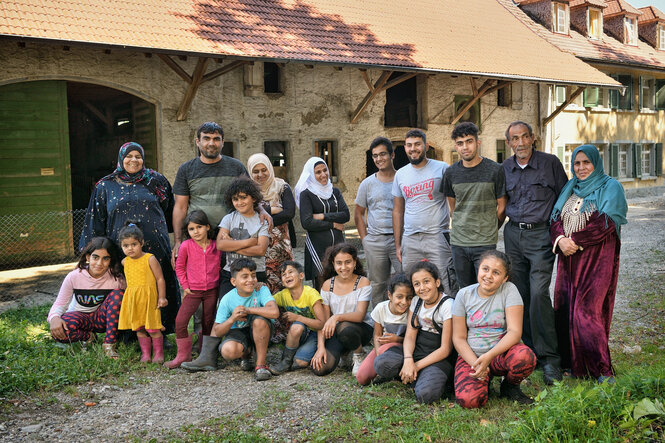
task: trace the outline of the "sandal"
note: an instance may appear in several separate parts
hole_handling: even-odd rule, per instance
[[[255,372],[255,377],[257,381],[264,381],[270,379],[272,374],[271,373],[267,365],[260,365],[256,367]]]
[[[115,346],[114,344],[104,343],[103,345],[102,343],[102,348],[105,355],[109,358],[115,359],[119,358],[119,354],[115,351]]]

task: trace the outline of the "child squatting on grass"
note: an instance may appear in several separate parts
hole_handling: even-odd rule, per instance
[[[248,258],[256,263],[256,276],[259,282],[267,282],[265,254],[269,245],[270,237],[269,228],[267,222],[262,222],[259,216],[259,205],[263,198],[257,184],[247,177],[240,177],[233,180],[227,189],[225,195],[225,202],[228,208],[234,207],[234,211],[224,216],[219,225],[219,230],[217,238],[217,249],[226,252],[226,264],[221,274],[219,290],[219,299],[232,290],[230,265],[236,260],[242,258]]]
[[[143,234],[137,224],[131,221],[127,221],[125,227],[121,229],[118,235],[118,240],[123,251],[126,256],[122,261],[127,285],[120,311],[118,330],[130,329],[136,332],[142,354],[140,362],[151,362],[151,346],[153,352],[152,363],[163,363],[164,359],[161,314],[160,308],[167,306],[168,302],[166,298],[166,286],[161,267],[154,255],[143,251],[144,241]]]
[[[216,370],[218,345],[223,358],[226,362],[241,358],[241,369],[247,371],[255,370],[256,381],[269,380],[271,374],[266,364],[266,357],[273,327],[272,319],[279,317],[279,309],[268,288],[264,286],[257,290],[256,262],[248,258],[239,258],[231,264],[231,282],[235,288],[223,296],[219,304],[215,321],[210,336],[204,336],[201,353],[195,361],[182,363],[182,367],[191,371]],[[256,349],[256,365],[251,362],[252,349]]]
[[[452,311],[453,299],[444,293],[437,267],[431,262],[424,260],[413,264],[409,270],[409,275],[415,294],[410,306],[406,333],[402,347],[391,347],[375,359],[374,367],[378,375],[385,380],[392,380],[399,376],[404,384],[414,385],[416,399],[422,403],[433,403],[441,398],[448,382],[450,384],[456,355],[452,345]]]
[[[501,396],[528,405],[533,401],[520,391],[520,383],[532,373],[536,364],[536,357],[529,347],[521,343],[523,311],[523,302],[516,286],[508,280],[510,272],[509,258],[501,251],[491,250],[483,253],[480,260],[477,279],[478,283],[461,289],[456,296],[453,309],[453,341],[459,355],[455,369],[455,394],[457,403],[466,408],[479,408],[487,403],[490,380],[492,376],[504,376],[500,390]]]
[[[374,334],[373,338],[374,348],[363,361],[356,376],[358,383],[362,385],[366,385],[372,382],[376,383],[385,380],[378,378],[374,366],[375,358],[394,346],[402,347],[407,325],[408,311],[414,294],[410,281],[404,273],[397,273],[392,276],[388,284],[388,299],[376,305],[371,314],[374,324]]]
[[[321,376],[329,374],[337,367],[344,352],[353,352],[353,367],[352,374],[355,376],[364,358],[363,346],[368,345],[372,337],[373,321],[367,311],[371,297],[371,283],[364,275],[362,263],[358,260],[356,248],[346,243],[341,243],[327,248],[323,263],[323,271],[320,277],[323,281],[321,294],[327,321],[317,336],[317,351],[312,360],[312,366],[314,373]]]
[[[188,214],[184,221],[183,236],[186,240],[181,244],[176,262],[175,271],[183,291],[182,302],[175,321],[177,352],[176,358],[164,364],[170,369],[178,368],[182,363],[191,361],[192,338],[188,331],[188,322],[202,303],[202,327],[201,334],[205,336],[210,334],[214,320],[218,294],[221,253],[216,246],[216,242],[211,240],[211,226],[205,212],[197,209]]]
[[[279,363],[270,366],[270,370],[273,375],[279,375],[293,368],[298,369],[307,367],[315,354],[317,349],[317,332],[321,330],[325,322],[325,313],[322,303],[322,299],[318,291],[312,287],[302,285],[305,277],[303,265],[294,261],[286,261],[280,267],[282,284],[286,287],[274,295],[277,305],[286,311],[281,315],[283,322],[289,326],[284,349]]]
[[[50,310],[47,318],[52,336],[57,342],[68,343],[80,341],[86,343],[94,341],[97,332],[105,332],[105,338],[102,346],[106,356],[113,358],[119,357],[114,348],[117,340],[118,317],[123,297],[123,289],[125,285],[120,264],[120,254],[116,244],[106,237],[94,237],[84,248],[76,268],[65,277],[57,297]]]

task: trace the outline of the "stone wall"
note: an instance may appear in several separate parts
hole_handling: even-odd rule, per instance
[[[142,53],[113,49],[108,55],[101,50],[73,46],[63,51],[63,46],[30,42],[23,47],[9,41],[0,46],[0,58],[4,61],[0,79],[0,85],[17,82],[56,79],[99,84],[127,92],[156,105],[159,170],[172,181],[180,164],[196,155],[194,141],[196,128],[203,121],[215,120],[224,126],[226,140],[235,143],[236,157],[244,163],[252,153],[262,150],[264,140],[287,140],[289,148],[288,171],[290,183],[295,184],[305,161],[313,154],[315,140],[335,140],[339,149],[339,187],[349,203],[353,202],[358,185],[365,177],[365,151],[374,137],[384,135],[394,140],[402,140],[408,128],[383,128],[385,93],[378,94],[355,124],[350,124],[350,115],[369,91],[358,69],[347,67],[340,69],[319,64],[309,68],[302,64],[290,63],[283,66],[281,94],[245,94],[248,73],[242,67],[200,86],[186,121],[176,122],[176,113],[188,85],[156,56],[147,57]],[[451,162],[453,146],[451,139],[454,95],[472,95],[469,78],[433,74],[420,76],[419,89],[425,94],[421,100],[429,143],[437,148],[437,158]],[[507,123],[518,119],[536,123],[538,119],[536,84],[518,82],[513,85],[514,106],[498,107],[495,92],[481,100],[481,132],[482,154],[492,159],[496,159],[496,140],[502,140]],[[193,72],[197,59],[190,56],[186,61],[175,59],[188,73]],[[368,73],[373,82],[379,77],[380,71],[371,69]],[[208,72],[222,65],[211,62]],[[477,79],[478,87],[485,80]]]

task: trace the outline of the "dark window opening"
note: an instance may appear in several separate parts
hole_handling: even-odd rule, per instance
[[[510,90],[510,85],[505,87],[504,87],[497,90],[497,106],[502,107],[509,107],[511,103]]]
[[[281,82],[281,70],[278,64],[269,62],[264,62],[264,93],[282,93]]]
[[[502,139],[498,140],[496,140],[496,159],[497,163],[501,164],[506,158],[506,141]]]
[[[287,178],[287,157],[288,141],[266,141],[264,144],[264,152],[270,160],[275,172],[275,175],[286,180]]]
[[[384,109],[384,127],[416,127],[418,120],[417,81],[416,77],[415,76],[386,90],[386,101]],[[394,72],[390,77],[388,81],[389,82],[405,74],[398,72]]]
[[[224,155],[230,157],[234,157],[234,143],[232,142],[224,141],[222,149],[222,155]]]
[[[618,90],[611,90],[610,95],[610,107],[614,109],[627,110],[633,110],[633,77],[630,75],[625,75],[621,74],[619,75],[610,75],[626,87],[625,92],[622,96]]]
[[[330,177],[333,182],[337,182],[338,173],[336,161],[337,157],[337,142],[329,140],[325,140],[323,141],[315,141],[315,155],[323,159],[327,163],[329,170]]]
[[[480,100],[477,100],[460,118],[457,123],[466,122],[473,122],[479,129],[481,128],[480,119]],[[465,106],[468,101],[472,99],[472,96],[456,95],[454,98],[455,111],[455,115]]]

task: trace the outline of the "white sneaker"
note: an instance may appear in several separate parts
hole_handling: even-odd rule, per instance
[[[363,352],[364,353],[353,353],[353,361],[352,376],[356,376],[359,370],[362,363],[366,356],[367,355]]]

